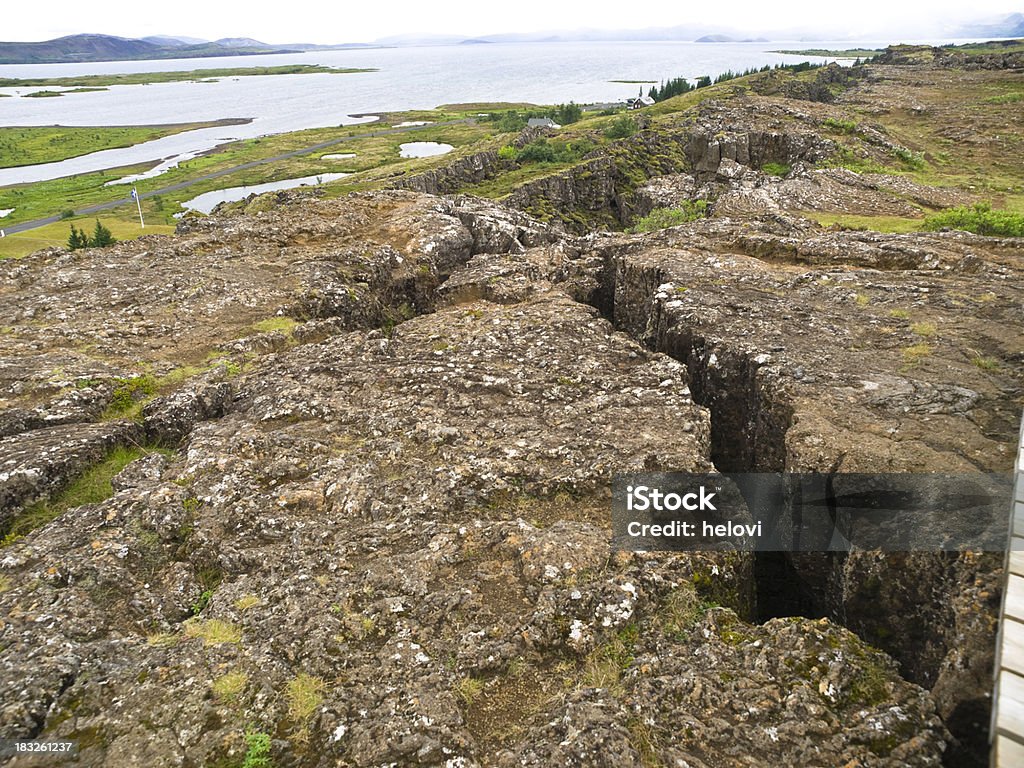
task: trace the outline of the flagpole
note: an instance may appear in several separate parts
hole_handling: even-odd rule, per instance
[[[145,226],[143,216],[141,209],[141,205],[140,198],[135,188],[133,188],[131,195],[136,201],[140,220],[141,227],[144,228]]]

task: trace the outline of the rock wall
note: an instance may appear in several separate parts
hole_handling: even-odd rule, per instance
[[[488,150],[456,158],[439,167],[392,181],[389,187],[436,195],[457,193],[461,188],[481,183],[494,177],[504,171],[510,170],[513,164],[500,158],[497,150]],[[546,128],[526,128],[511,142],[512,146],[521,148],[550,132]]]
[[[870,263],[862,278],[889,297],[928,295],[930,300],[978,286],[977,278],[948,270],[972,250],[957,233],[916,238],[911,261],[894,258],[902,237],[853,233],[821,233],[793,228],[790,236],[803,243],[801,248],[823,260],[814,272],[793,272],[779,247],[763,249],[774,254],[770,262],[736,255],[732,245],[716,240],[725,222],[706,221],[649,236],[646,249],[634,241],[598,240],[592,247],[605,258],[603,311],[627,334],[685,364],[694,400],[710,410],[712,457],[722,472],[998,471],[1001,452],[975,424],[988,422],[973,410],[983,402],[1008,411],[999,439],[1012,440],[1014,406],[978,372],[944,362],[923,371],[908,371],[896,348],[888,352],[876,342],[860,350],[853,337],[872,326],[864,314],[869,298],[840,300],[833,292],[833,278],[862,287],[852,263]],[[760,617],[797,614],[832,617],[894,655],[907,677],[934,690],[941,714],[956,731],[953,764],[972,765],[984,750],[1001,556],[856,553],[850,556],[814,554],[759,558],[757,573]],[[880,398],[860,395],[882,382],[925,398],[908,407],[894,391]],[[747,220],[743,238],[778,240],[779,221],[767,225]],[[986,290],[1001,284],[1002,257],[992,252],[984,269]],[[962,339],[1001,332],[984,320]],[[900,431],[902,439],[894,445],[880,435]],[[964,457],[989,457],[981,467]],[[988,240],[988,247],[998,252],[1000,240]],[[900,370],[904,384],[892,377]]]

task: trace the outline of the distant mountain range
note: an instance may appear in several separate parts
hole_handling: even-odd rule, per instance
[[[628,30],[577,29],[569,31],[525,33],[506,33],[468,37],[457,35],[398,35],[381,38],[372,43],[349,43],[330,45],[302,43],[269,44],[247,37],[233,37],[210,41],[184,36],[159,35],[136,39],[97,34],[79,34],[42,42],[0,42],[0,64],[53,63],[215,57],[360,48],[429,45],[474,45],[492,43],[584,42],[615,41],[694,41],[704,43],[743,42],[767,42],[771,40],[797,40],[809,42],[846,39],[847,35],[834,31],[779,30],[752,35],[747,32],[692,25]],[[999,38],[1024,37],[1024,13],[1015,13],[1003,18],[986,20],[959,26],[946,26],[920,32],[919,37],[935,36],[953,38]]]
[[[963,37],[976,37],[981,38],[998,37],[1007,38],[1024,37],[1024,13],[1015,13],[997,22],[984,22],[965,25],[960,31]]]
[[[248,38],[224,38],[214,41],[204,41],[196,38],[159,35],[140,39],[134,39],[98,34],[80,34],[39,42],[0,42],[0,64],[70,63],[83,62],[137,60],[154,60],[176,58],[196,58],[302,52],[302,51],[374,47],[366,44],[348,44],[333,46],[306,44],[271,45]]]

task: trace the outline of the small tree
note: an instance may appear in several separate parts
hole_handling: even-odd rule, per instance
[[[69,249],[76,250],[88,247],[89,243],[88,239],[84,231],[78,229],[72,224],[67,244]]]
[[[116,239],[108,228],[101,224],[100,220],[96,220],[96,222],[92,238],[87,244],[92,247],[105,247],[117,243]]]
[[[554,120],[561,125],[568,125],[579,121],[582,117],[582,108],[571,101],[567,104],[560,104],[553,112],[553,116]]]
[[[526,126],[527,122],[519,113],[514,110],[508,110],[499,120],[499,130],[503,132],[515,132],[521,130]]]

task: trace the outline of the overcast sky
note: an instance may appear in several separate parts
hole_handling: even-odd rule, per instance
[[[321,0],[293,0],[273,3],[272,10],[254,2],[211,2],[207,0],[175,0],[168,2],[109,0],[45,0],[41,2],[5,2],[0,29],[0,40],[41,40],[89,31],[135,38],[160,33],[204,38],[251,37],[270,43],[299,42],[324,43],[365,42],[396,34],[451,34],[467,35],[589,28],[624,29],[686,25],[706,25],[727,31],[736,28],[758,34],[785,29],[798,29],[854,37],[868,37],[882,33],[924,37],[940,34],[957,22],[1003,16],[1024,9],[1024,0],[939,0],[906,4],[893,0],[864,0],[840,4],[823,0],[737,0],[684,4],[678,0],[652,0],[636,5],[618,0],[589,0],[585,3],[566,3],[555,0],[514,0],[506,4],[485,0],[451,0],[433,3],[416,0],[325,2]]]

